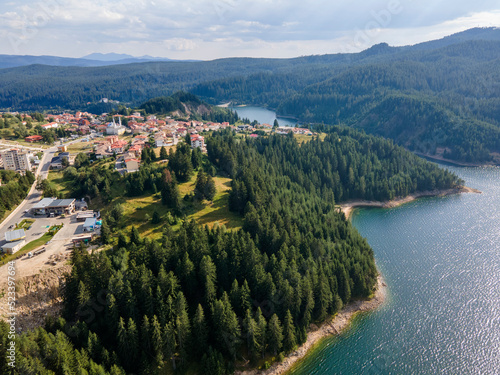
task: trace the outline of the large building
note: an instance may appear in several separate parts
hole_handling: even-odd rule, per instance
[[[125,128],[121,123],[121,116],[119,119],[119,124],[116,124],[115,120],[113,118],[113,122],[108,124],[108,125],[106,128],[106,134],[109,135],[122,135],[124,134],[126,129]]]
[[[53,215],[68,214],[74,212],[75,208],[75,199],[64,199],[48,198],[44,198],[32,207],[32,213],[36,215],[55,214]]]
[[[31,170],[31,164],[28,152],[17,149],[11,149],[1,153],[1,155],[3,162],[4,169],[8,170],[21,171]]]

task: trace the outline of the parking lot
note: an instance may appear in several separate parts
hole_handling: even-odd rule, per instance
[[[63,217],[56,217],[52,218],[42,217],[34,217],[30,215],[25,215],[24,218],[36,220],[26,232],[26,244],[41,237],[51,226],[63,224],[63,226],[52,238],[49,242],[41,246],[45,248],[45,252],[32,257],[25,255],[16,261],[16,277],[23,277],[33,275],[46,268],[52,267],[50,263],[55,257],[62,258],[73,248],[72,239],[76,236],[83,233],[83,222],[76,221],[76,213]],[[4,266],[0,268],[0,280],[7,280],[7,271],[8,267]],[[2,244],[6,241],[2,239]]]

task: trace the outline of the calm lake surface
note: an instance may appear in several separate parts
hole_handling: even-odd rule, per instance
[[[392,209],[361,209],[354,212],[353,223],[374,249],[376,261],[388,285],[388,301],[378,310],[356,318],[350,328],[339,337],[327,339],[290,373],[300,374],[500,374],[500,168],[459,168],[443,166],[452,170],[466,181],[466,185],[481,190],[483,194],[465,194],[440,198],[426,198]]]
[[[277,117],[275,112],[261,107],[245,106],[243,107],[228,107],[237,112],[240,118],[247,118],[251,121],[257,120],[261,124],[265,123],[273,125],[275,119],[277,119],[280,126],[284,126],[295,127],[298,122],[292,119],[284,118]]]

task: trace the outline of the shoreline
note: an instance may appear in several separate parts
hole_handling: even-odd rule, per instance
[[[299,347],[299,348],[289,355],[281,362],[274,363],[268,370],[259,370],[255,369],[235,372],[236,375],[283,375],[287,373],[301,360],[324,339],[340,333],[350,325],[351,321],[358,313],[367,312],[375,309],[382,305],[386,299],[387,295],[387,286],[380,273],[377,277],[377,284],[373,295],[370,299],[353,301],[346,306],[332,318],[322,324],[319,328],[313,325],[316,329],[308,331],[306,342]]]
[[[461,187],[441,190],[434,190],[414,193],[402,198],[398,198],[388,201],[378,201],[356,200],[343,203],[337,206],[347,219],[351,219],[350,218],[354,209],[360,207],[392,208],[411,202],[419,198],[426,197],[439,197],[464,193],[481,193],[479,190],[464,186]]]
[[[417,155],[418,156],[425,158],[430,159],[433,161],[442,162],[450,164],[455,166],[466,167],[477,167],[492,166],[496,166],[499,164],[495,162],[475,163],[463,162],[451,159],[444,158],[443,156],[439,155],[432,155],[419,152],[415,151],[407,150]]]

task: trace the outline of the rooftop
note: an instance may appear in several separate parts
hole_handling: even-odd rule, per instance
[[[5,233],[5,240],[9,242],[17,241],[21,239],[25,238],[26,235],[24,229],[19,229],[17,230],[9,231]]]

